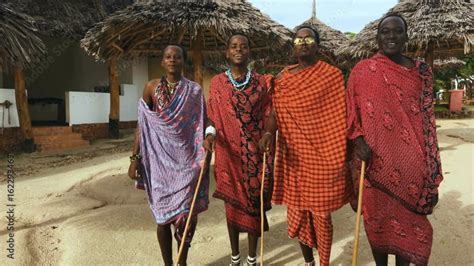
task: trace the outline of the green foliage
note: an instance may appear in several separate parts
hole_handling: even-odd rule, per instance
[[[474,82],[474,54],[470,54],[466,56],[462,59],[467,63],[459,70],[459,76],[467,80],[471,83]]]
[[[351,39],[355,38],[356,34],[357,33],[351,32],[344,32],[344,34],[347,38]]]
[[[451,87],[451,80],[457,78],[461,78],[466,80],[464,82],[470,83],[474,82],[474,54],[469,54],[461,58],[466,64],[460,68],[450,68],[435,70],[434,73],[434,88],[436,93],[443,88],[449,90]]]

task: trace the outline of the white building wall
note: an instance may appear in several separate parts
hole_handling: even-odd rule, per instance
[[[149,79],[149,72],[148,67],[149,63],[148,58],[138,58],[133,61],[132,70],[132,84],[134,84],[137,88],[138,98],[141,98],[143,94],[144,86],[148,83]]]
[[[65,93],[66,105],[66,120],[70,126],[80,124],[107,123],[109,122],[110,105],[110,93],[77,92],[71,91]],[[121,84],[121,90],[125,94],[120,96],[120,121],[136,121],[138,114],[137,109],[138,95],[137,88],[135,85]]]
[[[7,100],[14,104],[9,108],[10,116],[10,122],[12,123],[8,123],[8,110],[4,108],[0,107],[0,128],[2,127],[1,122],[2,124],[2,116],[4,119],[4,126],[5,128],[14,127],[18,127],[20,126],[19,121],[17,108],[15,96],[15,90],[13,89],[6,89],[0,88],[0,102],[5,102],[3,101]]]

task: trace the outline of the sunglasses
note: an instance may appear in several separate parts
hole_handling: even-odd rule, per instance
[[[295,46],[300,46],[305,44],[307,45],[311,45],[315,43],[316,41],[314,37],[306,37],[302,38],[300,37],[296,37],[293,42]]]

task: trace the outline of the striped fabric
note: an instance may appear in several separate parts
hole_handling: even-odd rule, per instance
[[[277,116],[279,135],[278,139],[274,181],[273,202],[277,204],[284,204],[290,207],[302,210],[310,210],[320,213],[328,213],[342,207],[348,200],[350,193],[345,165],[346,147],[346,115],[344,86],[342,74],[338,69],[326,63],[320,61],[314,65],[293,74],[289,71],[296,66],[292,66],[285,68],[275,83],[275,92],[273,100]]]
[[[163,108],[161,112],[155,112],[149,109],[146,103],[141,99],[139,105],[140,151],[144,182],[151,210],[158,224],[168,224],[189,211],[201,165],[204,158],[204,151],[202,147],[204,134],[205,106],[204,98],[200,86],[196,83],[182,78],[182,85],[177,88],[174,96],[167,106]],[[201,184],[200,191],[195,208],[196,214],[207,209],[208,203],[208,192],[209,180],[206,176]]]

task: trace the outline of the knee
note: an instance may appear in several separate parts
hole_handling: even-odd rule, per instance
[[[157,233],[159,234],[166,233],[170,233],[171,231],[170,225],[158,225],[157,228]]]

